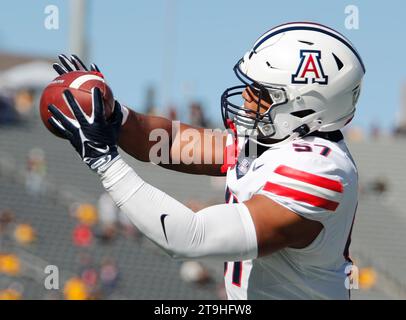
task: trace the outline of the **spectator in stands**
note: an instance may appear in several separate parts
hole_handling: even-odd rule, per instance
[[[180,270],[180,275],[183,280],[187,282],[191,282],[200,285],[204,285],[210,282],[211,280],[208,270],[199,262],[195,261],[186,261],[182,263]]]
[[[97,205],[99,215],[99,219],[101,230],[100,238],[105,241],[110,241],[115,237],[116,233],[116,229],[117,213],[118,209],[116,205],[113,201],[108,193],[103,193],[99,198]]]
[[[145,109],[145,113],[149,115],[157,115],[157,110],[155,102],[155,90],[152,86],[148,88],[146,92]]]
[[[82,252],[79,257],[79,272],[80,278],[86,286],[89,297],[94,297],[98,296],[98,290],[99,278],[98,269],[96,265],[90,255]]]
[[[381,131],[379,125],[375,124],[372,124],[370,130],[370,136],[374,139],[376,139],[380,138],[381,134]]]
[[[82,203],[78,204],[74,211],[74,216],[78,219],[79,223],[89,226],[91,226],[95,225],[98,219],[98,217],[97,210],[95,206],[89,203]]]
[[[36,237],[35,231],[31,225],[24,223],[23,224],[19,224],[15,227],[14,234],[14,238],[19,244],[24,245],[28,245],[34,242]]]
[[[23,297],[24,287],[21,283],[17,282],[12,282],[7,288],[3,290],[0,290],[0,300],[21,300]]]
[[[119,270],[117,265],[115,261],[111,258],[104,258],[104,259],[100,268],[100,273],[101,291],[103,295],[104,296],[108,296],[116,289],[119,279]]]
[[[358,142],[363,140],[364,138],[364,133],[362,128],[354,126],[349,126],[351,127],[345,128],[344,127],[343,132],[347,139],[352,142]]]
[[[204,115],[202,107],[200,103],[195,102],[190,105],[189,109],[190,113],[190,123],[192,126],[208,128],[210,125]]]
[[[71,278],[65,283],[64,288],[64,295],[65,299],[70,300],[85,300],[89,298],[89,294],[88,289],[86,285],[83,280],[78,277],[75,277]]]
[[[219,283],[216,287],[216,294],[219,300],[227,300],[227,294],[225,288],[224,283]]]
[[[387,192],[388,186],[387,179],[386,179],[383,177],[376,177],[371,183],[371,191],[375,193],[375,194],[379,196],[382,195]]]
[[[27,159],[26,170],[26,179],[25,183],[27,192],[35,196],[42,195],[45,191],[45,184],[44,184],[47,168],[44,151],[40,148],[34,148],[29,151]]]
[[[167,118],[172,121],[179,120],[177,112],[177,108],[175,106],[171,105],[172,106],[169,106],[168,110],[168,114]]]
[[[406,135],[406,124],[402,124],[398,126],[397,126],[394,131],[394,136],[401,137],[405,137]]]
[[[20,274],[21,270],[21,265],[19,257],[14,254],[10,253],[8,254],[4,254],[0,255],[0,273],[3,273],[10,276],[16,276]]]
[[[79,224],[74,228],[73,232],[72,237],[73,244],[78,247],[88,247],[92,244],[93,238],[93,233],[91,229],[88,225],[83,224]]]
[[[18,114],[14,108],[14,104],[13,97],[9,94],[3,91],[0,91],[0,125],[9,124],[16,124],[19,120]]]
[[[22,296],[19,292],[13,289],[7,288],[8,289],[0,290],[0,300],[21,300]]]
[[[129,219],[125,213],[118,209],[118,221],[121,228],[121,230],[125,237],[129,239],[131,239],[140,240],[143,236],[138,230],[132,223]]]
[[[5,234],[9,225],[14,221],[15,217],[15,216],[14,212],[10,209],[2,209],[4,210],[0,211],[0,237]]]
[[[101,233],[97,235],[103,240],[108,242],[114,239],[118,232],[117,227],[121,230],[127,238],[140,239],[141,235],[128,218],[116,205],[113,201],[108,193],[103,193],[99,198],[98,203],[99,221],[100,223]]]
[[[398,123],[393,131],[393,135],[396,137],[405,137],[406,135],[406,121],[405,116],[401,116],[401,117],[402,118],[398,119]]]
[[[18,113],[21,119],[26,119],[30,116],[31,116],[34,103],[35,90],[34,90],[30,88],[21,88],[15,95],[14,102],[15,100],[15,109]]]
[[[376,284],[377,278],[377,274],[375,271],[372,267],[364,267],[366,268],[362,268],[359,273],[359,284],[361,288],[366,290],[370,289]]]

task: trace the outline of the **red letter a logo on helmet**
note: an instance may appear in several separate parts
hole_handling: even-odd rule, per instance
[[[300,56],[301,60],[298,68],[295,74],[292,75],[292,83],[297,84],[305,84],[309,83],[309,79],[311,79],[311,83],[317,83],[325,85],[328,84],[328,76],[324,74],[324,72],[320,61],[321,57],[321,52],[318,50],[300,50]]]

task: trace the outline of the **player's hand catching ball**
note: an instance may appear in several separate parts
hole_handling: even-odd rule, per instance
[[[53,66],[54,69],[60,76],[65,75],[71,72],[80,71],[85,71],[83,72],[89,71],[98,73],[102,78],[105,78],[103,74],[95,63],[91,63],[89,69],[78,56],[72,53],[69,57],[64,54],[58,54],[59,63],[54,63]],[[121,124],[124,125],[129,115],[129,111],[127,107],[118,103],[121,108],[121,112],[123,113],[122,122]]]
[[[54,62],[53,67],[58,74],[60,75],[68,73],[74,71],[89,71],[88,69],[82,61],[77,55],[73,54],[69,57],[63,54],[61,54],[57,56],[59,57],[60,63],[55,63]],[[99,69],[96,64],[92,63],[90,66],[90,71],[101,73]]]
[[[95,87],[92,90],[92,112],[90,117],[86,115],[69,90],[65,90],[63,94],[66,102],[72,111],[76,120],[72,120],[67,117],[53,105],[49,105],[48,109],[53,116],[48,120],[59,134],[69,140],[81,158],[91,169],[99,174],[103,172],[116,160],[120,158],[117,148],[117,142],[123,116],[120,105],[116,100],[112,116],[107,120],[105,119],[102,95],[99,88]]]

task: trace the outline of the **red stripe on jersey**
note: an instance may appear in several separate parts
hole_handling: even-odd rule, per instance
[[[277,195],[287,197],[297,201],[304,202],[314,206],[318,207],[332,211],[335,211],[339,204],[339,203],[334,201],[323,198],[307,193],[293,189],[269,182],[267,182],[264,187],[263,190],[273,193]]]
[[[337,192],[342,193],[343,191],[343,186],[341,182],[336,180],[331,179],[320,176],[303,171],[292,168],[284,165],[281,165],[276,168],[274,172],[281,175],[307,183],[320,187]]]

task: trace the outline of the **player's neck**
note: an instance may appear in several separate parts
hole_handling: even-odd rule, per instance
[[[334,142],[338,142],[344,139],[344,137],[340,130],[335,130],[337,131],[327,132],[322,132],[316,131],[308,135],[309,136],[317,137],[321,138]]]

